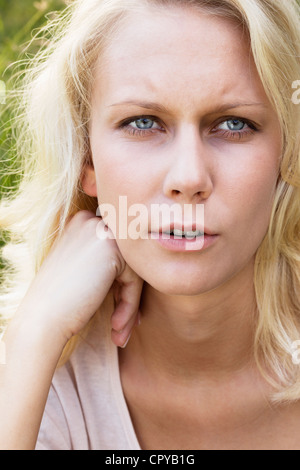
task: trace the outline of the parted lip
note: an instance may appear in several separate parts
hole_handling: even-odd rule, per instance
[[[192,232],[198,231],[208,236],[217,235],[217,234],[210,230],[206,227],[202,226],[199,224],[191,222],[190,223],[186,222],[187,223],[176,223],[166,224],[158,229],[157,230],[153,229],[150,231],[153,233],[157,233],[161,234],[165,233],[168,234],[172,232],[174,232],[174,230],[179,230],[183,232],[189,232],[194,231]]]

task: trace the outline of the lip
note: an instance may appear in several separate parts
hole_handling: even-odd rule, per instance
[[[219,236],[220,235],[211,235],[205,234],[202,236],[192,239],[188,239],[184,238],[180,239],[170,235],[169,238],[165,238],[162,236],[167,234],[158,233],[154,234],[152,232],[153,238],[160,246],[169,251],[178,252],[196,252],[203,251],[211,246],[215,243]]]

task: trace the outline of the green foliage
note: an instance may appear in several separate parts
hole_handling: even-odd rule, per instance
[[[5,68],[16,60],[22,52],[24,44],[30,40],[33,30],[42,25],[45,21],[45,17],[49,12],[62,9],[65,5],[64,0],[43,0],[35,2],[31,0],[0,0],[0,77],[5,69]]]
[[[8,96],[9,91],[14,89],[14,79],[12,78],[14,73],[14,64],[19,60],[24,58],[23,53],[25,48],[32,38],[33,33],[46,22],[46,17],[51,12],[60,10],[66,6],[65,0],[42,0],[38,1],[28,0],[0,0],[0,114],[1,118],[0,127],[0,199],[9,192],[14,191],[18,184],[20,177],[18,174],[18,162],[14,150],[14,140],[11,127],[11,123],[14,116],[14,110],[4,110],[5,106],[4,90]],[[30,49],[29,52],[34,54],[34,49]],[[35,47],[41,47],[42,44],[36,44]]]
[[[13,193],[18,186],[20,179],[18,161],[14,149],[14,138],[11,124],[14,117],[14,109],[10,109],[5,107],[6,96],[10,90],[14,90],[14,69],[13,65],[19,60],[24,58],[22,55],[26,46],[30,41],[34,32],[47,21],[46,15],[54,11],[58,11],[64,8],[67,3],[63,0],[42,0],[38,1],[28,0],[0,0],[0,199],[9,193]],[[2,232],[0,235],[0,250],[9,239],[8,234]],[[0,256],[0,274],[4,266],[3,261]],[[36,47],[40,48],[43,45],[38,43]],[[30,49],[29,53],[34,53],[34,50]]]

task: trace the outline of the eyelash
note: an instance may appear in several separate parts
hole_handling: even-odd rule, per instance
[[[250,121],[246,119],[234,116],[230,116],[225,118],[216,125],[211,131],[215,136],[231,140],[240,140],[244,137],[250,136],[251,135],[258,131],[258,128]],[[141,115],[139,116],[133,117],[124,121],[120,124],[120,128],[130,136],[146,137],[157,132],[159,130],[164,132],[164,128],[156,129],[148,129],[144,130],[130,127],[130,124],[138,120],[143,119],[148,119],[158,124],[160,124],[158,119],[153,116]],[[244,123],[249,127],[245,130],[237,131],[233,131],[222,129],[217,129],[218,126],[231,120],[237,120]]]

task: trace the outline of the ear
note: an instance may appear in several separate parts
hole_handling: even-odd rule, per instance
[[[89,196],[93,197],[97,197],[97,188],[95,172],[93,165],[87,164],[84,169],[83,174],[81,179],[81,183],[83,191]]]

